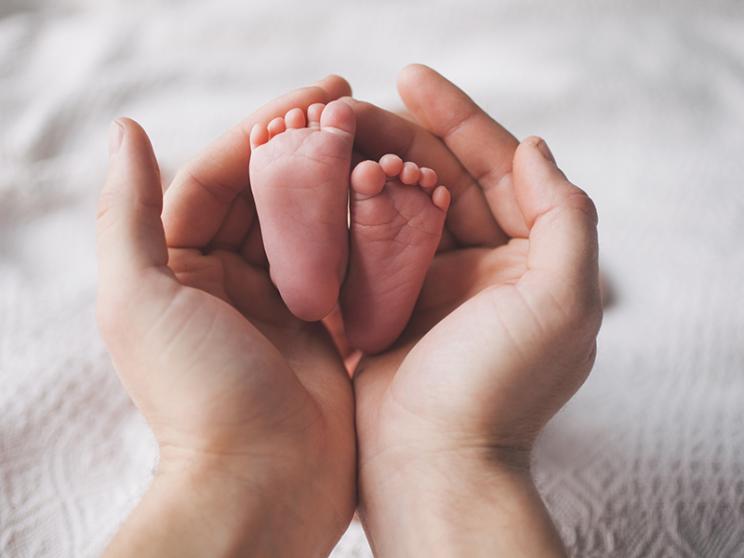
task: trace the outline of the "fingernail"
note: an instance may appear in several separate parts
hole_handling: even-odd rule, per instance
[[[554,157],[546,142],[542,139],[538,139],[535,145],[541,153],[545,159],[553,163],[556,162]]]
[[[109,133],[109,155],[111,156],[118,152],[122,142],[124,134],[124,126],[117,120],[113,120],[110,126]]]

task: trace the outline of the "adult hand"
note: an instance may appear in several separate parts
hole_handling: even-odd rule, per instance
[[[529,476],[529,454],[537,433],[583,382],[593,363],[601,312],[598,286],[596,212],[591,200],[563,176],[544,141],[531,137],[520,144],[449,81],[427,67],[410,65],[399,75],[399,92],[415,123],[364,103],[351,101],[358,116],[357,149],[371,159],[389,151],[435,169],[454,194],[445,235],[408,328],[397,345],[384,354],[364,357],[357,369],[354,383],[357,406],[360,513],[376,555],[477,556],[550,556],[563,554],[561,543]]]
[[[99,273],[98,314],[100,327],[122,382],[150,425],[160,446],[160,462],[151,488],[110,545],[108,556],[327,555],[350,521],[355,505],[355,450],[352,389],[341,359],[321,325],[303,323],[290,315],[269,280],[251,200],[248,178],[249,130],[255,121],[268,121],[294,107],[304,107],[350,94],[347,82],[332,76],[315,87],[302,89],[269,104],[226,135],[177,175],[167,192],[165,212],[157,163],[146,133],[132,120],[120,119],[112,125],[110,171],[101,196],[97,226]]]

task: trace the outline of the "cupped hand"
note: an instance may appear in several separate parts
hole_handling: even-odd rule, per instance
[[[355,449],[352,388],[346,371],[326,331],[318,324],[308,324],[291,317],[269,280],[248,185],[249,131],[254,121],[267,121],[291,109],[349,94],[348,84],[332,76],[315,87],[302,89],[269,104],[235,128],[177,174],[167,191],[165,209],[157,163],[147,136],[135,122],[121,118],[112,126],[110,170],[100,201],[97,225],[99,272],[98,314],[100,327],[122,382],[150,425],[160,446],[159,476],[187,474],[203,480],[221,478],[246,500],[231,507],[230,513],[237,516],[249,508],[276,521],[264,552],[292,555],[293,545],[304,555],[326,555],[349,522],[355,506]]]
[[[425,66],[409,66],[401,73],[398,90],[412,118],[402,118],[365,103],[351,101],[358,116],[357,150],[372,158],[389,151],[435,169],[454,195],[447,228],[410,323],[399,342],[385,353],[362,358],[355,375],[359,461],[360,511],[372,543],[380,555],[394,555],[391,541],[417,529],[415,517],[428,514],[447,518],[447,525],[462,523],[455,538],[472,536],[465,521],[482,511],[485,523],[490,503],[510,510],[506,524],[519,514],[508,490],[490,491],[496,477],[528,477],[530,448],[542,427],[581,385],[593,363],[601,312],[598,286],[596,212],[590,198],[566,179],[543,140],[530,137],[520,144],[449,81]],[[548,549],[561,547],[548,527],[541,547],[524,547],[526,555],[552,555]],[[483,541],[482,555],[507,548]],[[531,483],[525,481],[524,500],[536,499]],[[476,538],[494,527],[486,523],[474,529]],[[435,550],[448,556],[446,544]],[[536,529],[532,539],[541,540]]]

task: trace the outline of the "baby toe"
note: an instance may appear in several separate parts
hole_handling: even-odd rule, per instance
[[[320,123],[321,115],[326,105],[323,103],[314,103],[308,107],[307,112],[308,126],[316,128],[320,127]]]
[[[403,160],[398,156],[394,154],[385,154],[380,158],[379,163],[385,173],[388,177],[394,177],[399,175],[403,169]]]
[[[250,143],[251,149],[255,149],[255,148],[264,144],[269,140],[269,133],[265,124],[262,123],[258,123],[253,125],[250,132]]]
[[[270,138],[272,138],[286,130],[286,124],[283,117],[277,117],[270,121],[268,126],[268,130]]]
[[[400,174],[400,180],[403,184],[408,185],[414,185],[418,183],[420,176],[420,171],[419,166],[412,162],[407,162],[403,164],[403,168]]]
[[[284,118],[287,128],[292,129],[302,128],[306,126],[305,113],[299,108],[294,108],[287,112]]]
[[[322,112],[320,119],[320,123],[321,129],[325,129],[332,132],[339,132],[349,134],[354,134],[356,126],[356,118],[353,109],[346,103],[337,99],[326,105]]]
[[[448,189],[444,186],[440,185],[433,191],[432,196],[432,201],[436,207],[443,211],[447,211],[451,202],[451,195]]]
[[[420,172],[419,185],[426,190],[429,191],[437,185],[438,179],[436,172],[433,169],[425,167],[421,167]]]
[[[367,160],[360,163],[353,169],[350,180],[353,191],[364,196],[373,196],[378,194],[383,190],[386,180],[386,176],[381,165],[373,161]]]

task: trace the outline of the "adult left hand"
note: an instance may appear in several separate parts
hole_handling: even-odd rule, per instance
[[[254,122],[270,120],[294,107],[305,107],[350,93],[347,82],[332,76],[314,87],[299,90],[267,105],[227,134],[178,174],[166,194],[165,211],[157,163],[146,133],[132,120],[121,119],[112,126],[110,171],[101,195],[97,225],[99,273],[98,314],[100,328],[123,384],[150,425],[160,446],[160,462],[152,485],[109,548],[108,556],[327,555],[347,526],[355,507],[355,446],[352,391],[348,375],[330,338],[321,325],[304,323],[290,315],[269,280],[251,200],[248,178],[249,130]]]
[[[453,196],[446,232],[406,331],[397,344],[382,354],[363,357],[355,373],[359,459],[360,513],[376,555],[479,556],[561,556],[563,548],[528,474],[530,452],[537,433],[583,382],[593,363],[601,312],[598,284],[596,210],[588,196],[564,177],[544,141],[534,137],[519,143],[460,90],[430,68],[414,65],[402,71],[398,89],[413,119],[405,119],[366,103],[349,100],[358,116],[357,147],[369,159],[389,152],[435,169]]]

